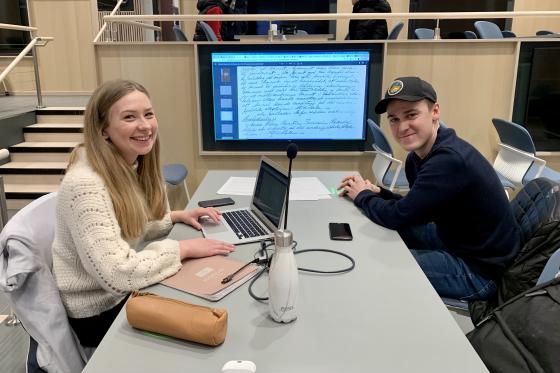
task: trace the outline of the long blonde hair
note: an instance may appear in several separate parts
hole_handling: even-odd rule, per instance
[[[102,178],[110,195],[123,238],[132,239],[139,237],[142,233],[145,225],[148,221],[162,218],[166,211],[166,200],[160,164],[159,147],[159,139],[157,135],[153,148],[148,154],[138,156],[136,170],[128,164],[114,145],[103,136],[103,131],[109,126],[110,111],[113,105],[123,97],[132,92],[139,91],[149,96],[148,92],[141,84],[126,80],[113,80],[103,84],[96,89],[89,100],[84,116],[84,143],[74,150],[70,158],[69,167],[75,162],[80,147],[85,148],[87,159],[92,167]]]

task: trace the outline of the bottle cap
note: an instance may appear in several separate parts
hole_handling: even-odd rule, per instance
[[[291,231],[287,230],[276,230],[274,234],[275,245],[278,246],[282,247],[291,246],[293,241],[293,235]]]

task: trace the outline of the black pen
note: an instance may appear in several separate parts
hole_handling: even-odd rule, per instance
[[[237,270],[231,274],[223,278],[221,282],[222,284],[226,284],[233,280],[234,276],[251,264],[256,263],[257,263],[261,260],[258,258],[257,258],[245,264]]]

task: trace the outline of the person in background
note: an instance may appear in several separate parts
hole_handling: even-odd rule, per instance
[[[357,175],[347,176],[340,185],[358,207],[374,222],[386,228],[396,229],[437,292],[442,296],[465,300],[487,299],[497,290],[496,282],[504,271],[513,261],[519,251],[520,243],[519,229],[501,183],[491,165],[474,147],[457,136],[454,130],[440,125],[440,108],[434,88],[427,82],[417,77],[401,77],[392,82],[383,99],[375,107],[376,113],[381,114],[386,112],[393,137],[403,149],[409,152],[404,169],[411,189],[404,197],[377,186]]]
[[[84,115],[84,141],[72,153],[67,171],[58,191],[56,231],[53,246],[53,273],[69,318],[69,322],[83,346],[94,347],[98,345],[125,302],[130,292],[157,283],[179,271],[183,259],[203,257],[219,254],[225,255],[234,250],[234,245],[202,238],[178,241],[165,238],[175,223],[184,223],[200,230],[199,217],[208,216],[216,221],[220,219],[220,213],[211,207],[180,211],[169,211],[162,175],[159,155],[158,122],[147,91],[142,85],[131,81],[117,80],[102,84],[91,96]]]
[[[248,0],[198,0],[197,7],[199,14],[213,15],[232,14],[244,14],[247,12]],[[231,41],[235,40],[235,35],[245,34],[247,30],[247,21],[207,21],[206,23],[211,27],[215,34],[218,41]],[[202,41],[207,40],[205,35],[198,22],[197,24],[193,40],[198,41]]]
[[[353,40],[387,39],[388,33],[387,23],[385,19],[372,19],[370,20],[350,20],[349,26],[348,39]],[[391,8],[389,3],[385,0],[352,0],[353,8],[352,13],[391,13]]]

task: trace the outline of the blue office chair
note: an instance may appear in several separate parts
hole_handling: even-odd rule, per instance
[[[542,178],[538,178],[529,182],[515,197],[510,204],[520,231],[520,241],[521,249],[511,267],[504,272],[500,283],[517,283],[514,293],[524,291],[540,281],[548,281],[558,272],[560,264],[560,249],[556,249],[558,242],[558,232],[560,205],[560,194],[557,183]],[[442,301],[450,308],[457,309],[463,311],[468,311],[468,302],[449,298],[442,297]],[[528,262],[533,266],[543,265],[540,277],[532,271],[525,269]],[[503,296],[511,296],[512,289],[504,290],[499,288]],[[482,309],[475,307],[475,313]],[[537,247],[538,252],[530,253]],[[486,303],[477,301],[474,303]]]
[[[465,38],[468,39],[478,39],[478,38],[475,32],[468,30],[466,31],[464,31]]]
[[[547,35],[554,34],[554,32],[547,30],[540,30],[536,32],[536,35],[539,36],[543,36]]]
[[[497,25],[491,22],[485,21],[477,21],[474,23],[476,31],[481,39],[502,39],[503,37],[502,31],[500,29]]]
[[[207,40],[210,41],[218,41],[217,37],[213,30],[206,22],[202,21],[198,21],[198,25],[205,35]]]
[[[546,161],[536,157],[536,149],[529,133],[525,128],[515,123],[501,119],[496,118],[491,119],[500,139],[500,149],[494,163],[494,167],[497,172],[504,187],[513,190],[522,185],[526,184],[530,181],[539,177],[545,177],[556,182],[560,182],[560,173],[546,166]]]
[[[188,41],[187,37],[178,25],[174,25],[173,27],[173,31],[175,36],[175,40],[178,41]]]
[[[398,37],[401,31],[404,26],[404,24],[401,20],[401,22],[397,23],[391,30],[388,35],[387,40],[396,40]]]
[[[414,33],[417,39],[433,39],[435,33],[433,29],[423,28],[418,28],[414,30]]]
[[[163,166],[163,174],[165,182],[171,186],[182,186],[186,195],[188,200],[190,200],[190,196],[187,185],[186,180],[188,173],[188,169],[184,165],[180,164],[168,164]]]
[[[560,249],[558,249],[549,259],[542,272],[536,284],[541,284],[549,281],[553,279],[560,271]]]
[[[380,128],[373,120],[368,119],[367,124],[372,134],[373,140],[372,146],[376,153],[372,166],[372,170],[377,181],[380,185],[392,191],[396,188],[397,189],[403,191],[409,190],[409,184],[403,171],[402,170],[402,161],[394,158],[392,149]],[[391,166],[396,163],[396,167],[394,170]]]
[[[501,31],[503,38],[515,38],[516,36],[516,34],[512,31],[508,30],[505,30]]]

